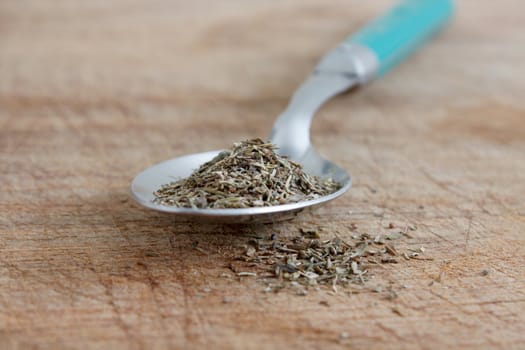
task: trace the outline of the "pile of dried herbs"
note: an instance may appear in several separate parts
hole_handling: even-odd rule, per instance
[[[300,286],[300,293],[306,293],[306,288],[313,286],[326,285],[337,291],[337,286],[363,285],[368,278],[370,267],[386,264],[396,264],[403,260],[418,259],[427,259],[419,256],[424,252],[424,248],[400,252],[394,247],[392,240],[400,238],[400,235],[378,235],[374,237],[365,233],[352,236],[348,241],[337,237],[321,240],[316,230],[302,229],[300,235],[281,239],[274,238],[263,240],[250,240],[244,253],[235,259],[246,264],[250,268],[255,268],[257,272],[247,271],[237,272],[240,277],[243,272],[247,276],[256,276],[267,284],[266,291],[276,291],[291,286]]]
[[[210,161],[202,165],[189,177],[164,185],[154,193],[156,203],[172,206],[194,208],[242,208],[272,206],[314,199],[332,193],[341,187],[331,179],[325,180],[306,174],[303,170],[301,165],[277,154],[275,145],[258,139],[252,139],[234,144],[231,150],[224,151]]]

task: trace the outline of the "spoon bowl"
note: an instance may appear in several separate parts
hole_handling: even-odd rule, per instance
[[[309,157],[314,158],[302,163],[307,173],[325,178],[330,177],[343,186],[334,193],[311,200],[275,206],[234,209],[205,209],[183,208],[158,204],[154,202],[155,197],[153,193],[163,185],[178,179],[187,177],[202,164],[210,160],[222,151],[211,151],[183,156],[159,163],[143,171],[136,176],[131,185],[131,193],[135,200],[140,204],[150,209],[175,214],[176,218],[184,221],[215,222],[235,224],[252,223],[268,223],[291,219],[301,212],[321,205],[340,196],[351,187],[351,178],[343,169],[328,161],[323,159],[312,152]]]

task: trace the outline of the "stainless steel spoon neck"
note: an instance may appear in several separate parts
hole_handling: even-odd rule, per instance
[[[312,73],[293,95],[289,104],[285,111],[279,116],[274,124],[270,137],[271,142],[277,145],[280,153],[288,156],[292,159],[300,160],[310,147],[310,128],[314,114],[322,104],[334,96],[358,84],[364,84],[374,77],[378,67],[378,62],[374,53],[365,47],[353,44],[342,44],[331,51],[322,58]]]

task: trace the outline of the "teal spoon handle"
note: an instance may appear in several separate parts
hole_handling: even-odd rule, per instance
[[[357,45],[362,46],[372,51],[377,61],[377,69],[375,76],[381,75],[387,72],[415,50],[433,34],[446,24],[453,12],[453,0],[404,0],[383,15],[369,23],[357,33],[345,40],[344,44]]]
[[[372,79],[385,73],[411,53],[434,33],[447,23],[453,12],[452,0],[401,0],[394,8],[370,23],[326,54],[316,66],[313,73],[299,88],[294,94],[287,108],[276,120],[270,138],[272,142],[279,146],[280,153],[288,155],[293,159],[302,159],[313,152],[310,141],[310,127],[313,116],[319,107],[332,97],[357,85],[363,85]]]

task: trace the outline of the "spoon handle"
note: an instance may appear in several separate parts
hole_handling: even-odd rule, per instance
[[[433,34],[444,26],[452,16],[453,10],[453,0],[404,0],[387,12],[369,23],[362,29],[345,40],[344,44],[363,46],[372,51],[377,61],[377,70],[374,76],[379,76],[387,72],[415,50]]]
[[[332,97],[356,85],[361,85],[385,73],[411,53],[435,32],[445,25],[453,11],[452,0],[404,0],[383,15],[369,23],[362,29],[326,54],[315,68],[314,73],[297,89],[285,111],[277,118],[269,139],[279,146],[281,153],[289,156],[293,159],[298,159],[310,149],[310,125],[315,112],[320,106]]]

